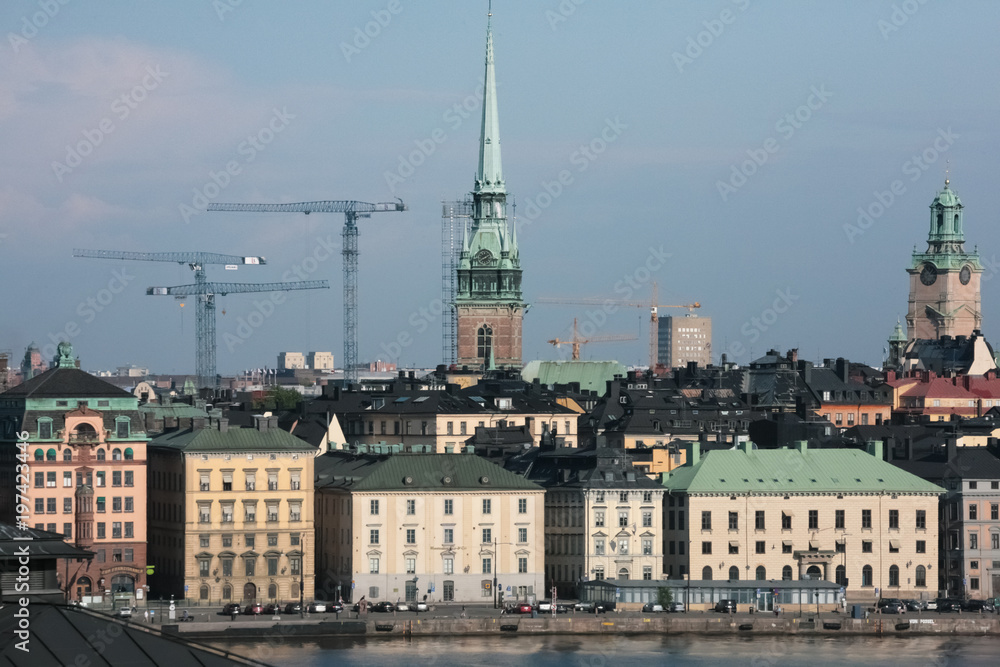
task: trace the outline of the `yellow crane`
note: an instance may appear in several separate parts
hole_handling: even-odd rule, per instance
[[[658,334],[658,310],[665,308],[687,308],[689,312],[701,307],[700,302],[678,305],[670,305],[658,304],[658,287],[655,281],[652,286],[652,298],[649,302],[594,297],[572,298],[550,297],[541,297],[536,299],[536,303],[544,303],[556,305],[587,305],[650,308],[650,368],[654,369],[656,365]],[[562,341],[568,343],[573,341]]]
[[[574,318],[572,339],[568,340],[560,340],[558,337],[547,342],[557,347],[564,345],[572,345],[572,360],[580,360],[580,348],[583,344],[603,342],[623,341],[636,340],[637,336],[628,334],[616,334],[587,338],[579,337],[577,329],[577,319]]]

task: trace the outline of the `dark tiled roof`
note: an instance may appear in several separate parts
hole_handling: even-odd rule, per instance
[[[542,490],[537,484],[472,454],[419,454],[399,453],[386,456],[370,455],[356,455],[344,452],[332,452],[316,458],[316,487],[338,487],[358,491],[451,489],[484,491],[495,490]]]
[[[111,398],[132,397],[130,393],[79,369],[67,368],[53,368],[34,378],[12,388],[3,394],[6,397],[57,398],[86,398],[90,397]]]
[[[20,553],[23,547],[27,547],[32,557],[41,558],[92,558],[94,554],[65,542],[62,534],[29,528],[19,529],[12,525],[5,523],[0,523],[0,559],[10,558]]]
[[[200,429],[189,429],[167,433],[157,437],[151,442],[151,446],[160,446],[171,447],[188,452],[214,452],[235,451],[240,452],[315,451],[314,447],[279,428],[269,428],[263,431],[252,428],[230,428],[224,433],[215,428],[207,427]]]

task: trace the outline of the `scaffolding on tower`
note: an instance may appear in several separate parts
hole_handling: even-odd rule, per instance
[[[457,315],[454,304],[457,290],[457,269],[461,250],[462,236],[466,233],[473,214],[473,201],[470,195],[463,200],[442,201],[442,228],[441,241],[442,263],[442,361],[446,366],[457,362]]]

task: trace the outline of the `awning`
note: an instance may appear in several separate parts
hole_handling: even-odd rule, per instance
[[[820,548],[820,544],[818,540],[810,540],[809,543],[809,548],[814,550],[818,550]]]
[[[730,547],[739,547],[739,541],[735,541],[735,540],[729,542]]]
[[[890,548],[897,549],[901,548],[900,547],[900,541],[896,539],[890,539],[889,542]]]
[[[790,540],[785,540],[782,542],[784,546],[792,546],[792,541]]]
[[[789,516],[794,516],[794,512],[792,510],[784,509],[786,510],[782,510],[782,515]]]

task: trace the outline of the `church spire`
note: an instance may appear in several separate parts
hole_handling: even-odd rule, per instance
[[[476,177],[475,192],[499,194],[506,192],[502,173],[496,84],[494,66],[494,50],[491,23],[491,10],[488,19],[483,110],[478,171]]]

